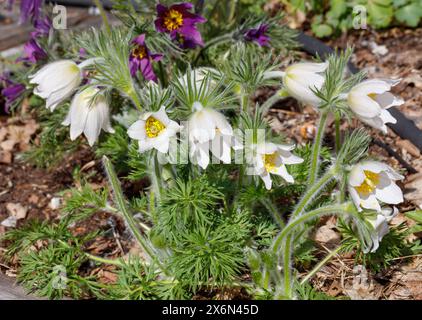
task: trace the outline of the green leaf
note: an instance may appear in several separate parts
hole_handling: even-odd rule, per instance
[[[391,23],[393,16],[393,8],[391,5],[391,0],[368,0],[367,8],[371,25],[377,28],[381,28],[386,27]]]
[[[347,4],[345,0],[331,0],[330,3],[330,10],[328,11],[326,16],[332,18],[338,18],[345,13],[346,13],[347,9]]]
[[[395,17],[398,21],[407,25],[408,26],[413,27],[417,27],[421,18],[422,18],[422,5],[418,5],[417,3],[412,3],[410,4],[405,6],[399,9],[395,12]]]
[[[405,214],[407,217],[417,222],[422,224],[422,210],[414,210],[416,211],[406,212]]]
[[[320,38],[326,37],[331,35],[333,32],[333,30],[331,26],[326,24],[312,24],[312,30],[315,35]]]

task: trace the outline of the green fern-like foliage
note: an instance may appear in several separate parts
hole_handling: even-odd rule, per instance
[[[70,154],[76,150],[80,143],[79,139],[72,141],[69,138],[69,129],[61,124],[65,118],[68,111],[69,105],[67,104],[56,109],[53,113],[43,107],[38,110],[38,121],[40,125],[41,131],[39,135],[39,145],[33,145],[31,149],[23,154],[23,159],[32,163],[38,167],[45,168],[54,166],[60,163],[66,155]]]
[[[233,230],[230,226],[224,224],[215,229],[208,227],[200,227],[196,230],[182,235],[173,249],[174,253],[171,259],[171,265],[176,278],[185,283],[195,292],[200,287],[204,287],[218,285],[231,284],[243,266],[243,248],[242,243],[238,241],[238,233]]]
[[[181,234],[190,229],[194,229],[211,224],[213,218],[214,212],[223,202],[223,194],[216,187],[211,185],[205,178],[201,178],[194,180],[189,180],[185,182],[179,179],[176,182],[173,188],[169,189],[163,194],[159,209],[158,224],[158,229],[171,238],[176,238]]]
[[[123,300],[143,300],[174,299],[188,298],[187,293],[179,283],[168,280],[160,280],[159,276],[160,274],[154,265],[146,265],[137,257],[132,257],[126,262],[122,261],[122,265],[117,274],[118,276],[118,282],[110,286],[107,292],[110,299]]]
[[[420,253],[422,251],[422,247],[420,241],[410,242],[406,239],[409,234],[408,229],[404,223],[395,226],[391,226],[389,233],[384,236],[376,252],[372,252],[365,254],[363,253],[363,249],[356,230],[351,226],[340,220],[338,228],[342,234],[343,239],[342,242],[344,252],[356,251],[355,259],[360,263],[362,263],[375,272],[379,272],[386,269],[397,261],[397,258],[409,256]]]

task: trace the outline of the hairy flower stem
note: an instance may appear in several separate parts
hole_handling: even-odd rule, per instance
[[[337,155],[341,147],[341,138],[340,121],[340,115],[337,113],[335,113],[335,150]]]
[[[285,97],[281,96],[279,91],[277,91],[277,92],[264,102],[261,106],[261,111],[263,115],[267,114],[267,113],[272,106],[281,100],[285,99]]]
[[[142,108],[141,103],[138,96],[136,92],[133,84],[132,84],[130,89],[125,92],[127,95],[132,101],[135,105],[138,110],[141,111],[142,111]]]
[[[123,265],[119,259],[109,259],[93,255],[85,252],[86,253],[84,253],[87,258],[94,261],[105,264],[109,264],[119,266],[123,266]]]
[[[321,113],[320,121],[318,127],[317,132],[312,149],[311,161],[310,166],[310,171],[308,185],[313,185],[316,180],[318,176],[319,163],[320,151],[325,130],[328,117],[328,110],[323,110]]]
[[[103,156],[103,164],[113,191],[114,196],[117,206],[121,212],[133,235],[140,245],[149,256],[158,266],[163,272],[167,274],[167,270],[166,269],[157,258],[156,254],[154,254],[153,250],[147,242],[147,241],[141,233],[134,218],[127,209],[125,201],[118,178],[110,161],[106,156]]]
[[[249,96],[245,89],[242,88],[241,93],[241,108],[242,112],[249,114]]]
[[[94,0],[94,2],[99,11],[103,21],[103,23],[105,27],[108,34],[112,33],[111,32],[111,28],[108,19],[107,15],[103,6],[100,0]]]
[[[289,222],[286,227],[282,230],[276,238],[273,244],[273,252],[277,255],[284,240],[285,247],[284,245],[283,261],[284,283],[285,294],[288,298],[292,296],[291,290],[292,288],[291,277],[292,279],[291,270],[291,258],[293,246],[292,245],[294,238],[294,234],[289,232],[292,230],[292,222],[294,222],[293,227],[300,225],[302,220],[295,220],[301,217],[305,222],[309,214],[302,215],[302,213],[323,187],[331,181],[335,176],[337,171],[337,167],[333,166],[315,183],[307,190],[291,215]]]
[[[273,247],[274,252],[278,253],[278,247],[284,242],[283,264],[284,282],[284,295],[290,299],[292,296],[292,259],[291,259],[293,248],[293,237],[292,235],[295,229],[307,221],[314,218],[330,214],[347,214],[352,215],[356,214],[356,209],[352,203],[347,203],[328,206],[316,209],[290,220],[286,226],[277,237]]]
[[[307,282],[332,258],[344,247],[342,246],[340,246],[335,249],[336,250],[331,251],[325,256],[323,260],[322,260],[304,277],[300,283],[302,285],[303,285]]]
[[[151,177],[152,187],[154,191],[156,199],[159,201],[161,198],[161,182],[162,184],[160,165],[158,159],[158,154],[155,152],[153,156],[152,164]]]

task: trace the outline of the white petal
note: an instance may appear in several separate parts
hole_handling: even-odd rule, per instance
[[[328,66],[328,62],[326,61],[322,63],[317,63],[303,62],[294,64],[290,66],[286,69],[286,73],[289,72],[298,72],[302,71],[316,73],[320,72],[324,72],[327,68]]]
[[[151,115],[159,121],[164,124],[163,125],[167,127],[167,126],[170,121],[169,117],[168,117],[166,112],[165,110],[165,106],[162,106],[159,111],[156,112]]]
[[[361,200],[359,195],[357,191],[351,186],[348,187],[348,188],[350,196],[352,197],[352,201],[353,201],[355,205],[358,210],[358,211],[362,211],[361,204]]]
[[[363,208],[375,210],[378,212],[381,212],[381,208],[376,196],[374,194],[370,194],[367,198],[360,198],[360,206]]]
[[[382,108],[386,109],[395,106],[399,106],[403,104],[404,102],[404,100],[400,98],[398,98],[391,93],[390,92],[386,92],[376,96],[376,100]]]
[[[355,113],[359,116],[367,118],[372,118],[380,115],[382,108],[377,102],[366,95],[356,94],[352,91],[348,94],[348,104],[354,113]]]
[[[377,161],[368,160],[364,161],[359,164],[363,171],[364,170],[371,171],[371,172],[378,173],[391,169],[389,166],[384,163]]]
[[[371,80],[367,80],[363,81],[351,89],[351,93],[356,93],[362,95],[366,95],[374,93],[377,94],[381,94],[390,90],[392,84],[385,81],[377,79],[369,79]]]
[[[71,140],[75,140],[84,130],[87,121],[89,110],[85,104],[83,103],[83,99],[81,99],[81,94],[79,93],[73,98],[70,109],[69,114],[70,112],[70,136]]]
[[[356,165],[352,167],[348,180],[348,183],[352,186],[360,186],[363,182],[365,179],[365,175],[362,168],[361,168],[360,164],[356,164]]]
[[[260,176],[264,183],[267,190],[270,190],[272,186],[272,180],[269,173],[266,172],[260,175]]]
[[[284,180],[285,180],[290,183],[294,183],[294,179],[288,172],[285,165],[280,165],[276,170],[276,171],[270,173],[276,174],[284,178]]]
[[[393,124],[397,123],[397,120],[391,115],[389,111],[386,110],[382,110],[380,116],[384,124],[387,123],[393,123]]]
[[[127,131],[129,137],[133,139],[140,140],[144,140],[147,138],[145,128],[145,121],[143,120],[138,120],[129,127]]]
[[[376,129],[381,130],[385,135],[387,132],[387,127],[381,117],[379,116],[372,118],[368,118],[360,117],[359,115],[359,119],[364,123]]]
[[[97,107],[92,107],[89,111],[84,130],[84,134],[86,137],[90,146],[93,146],[100,134],[101,128],[101,116],[98,111]]]
[[[280,150],[279,153],[282,159],[282,162],[285,164],[299,164],[303,162],[304,160],[288,151]]]
[[[402,202],[403,202],[403,194],[400,188],[393,182],[392,181],[389,185],[381,189],[382,188],[376,188],[376,197],[381,201],[385,203],[392,204],[398,204]]]

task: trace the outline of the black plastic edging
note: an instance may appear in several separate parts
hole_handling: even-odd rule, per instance
[[[396,107],[392,107],[388,110],[397,121],[397,124],[387,124],[394,132],[402,138],[410,141],[422,152],[422,131],[416,126],[414,122],[405,117]],[[305,34],[301,32],[297,38],[298,42],[303,45],[302,50],[314,56],[318,55],[322,58],[324,58],[328,55],[334,52],[334,50],[321,41]],[[349,62],[348,67],[351,73],[357,73],[359,70],[353,63]]]

